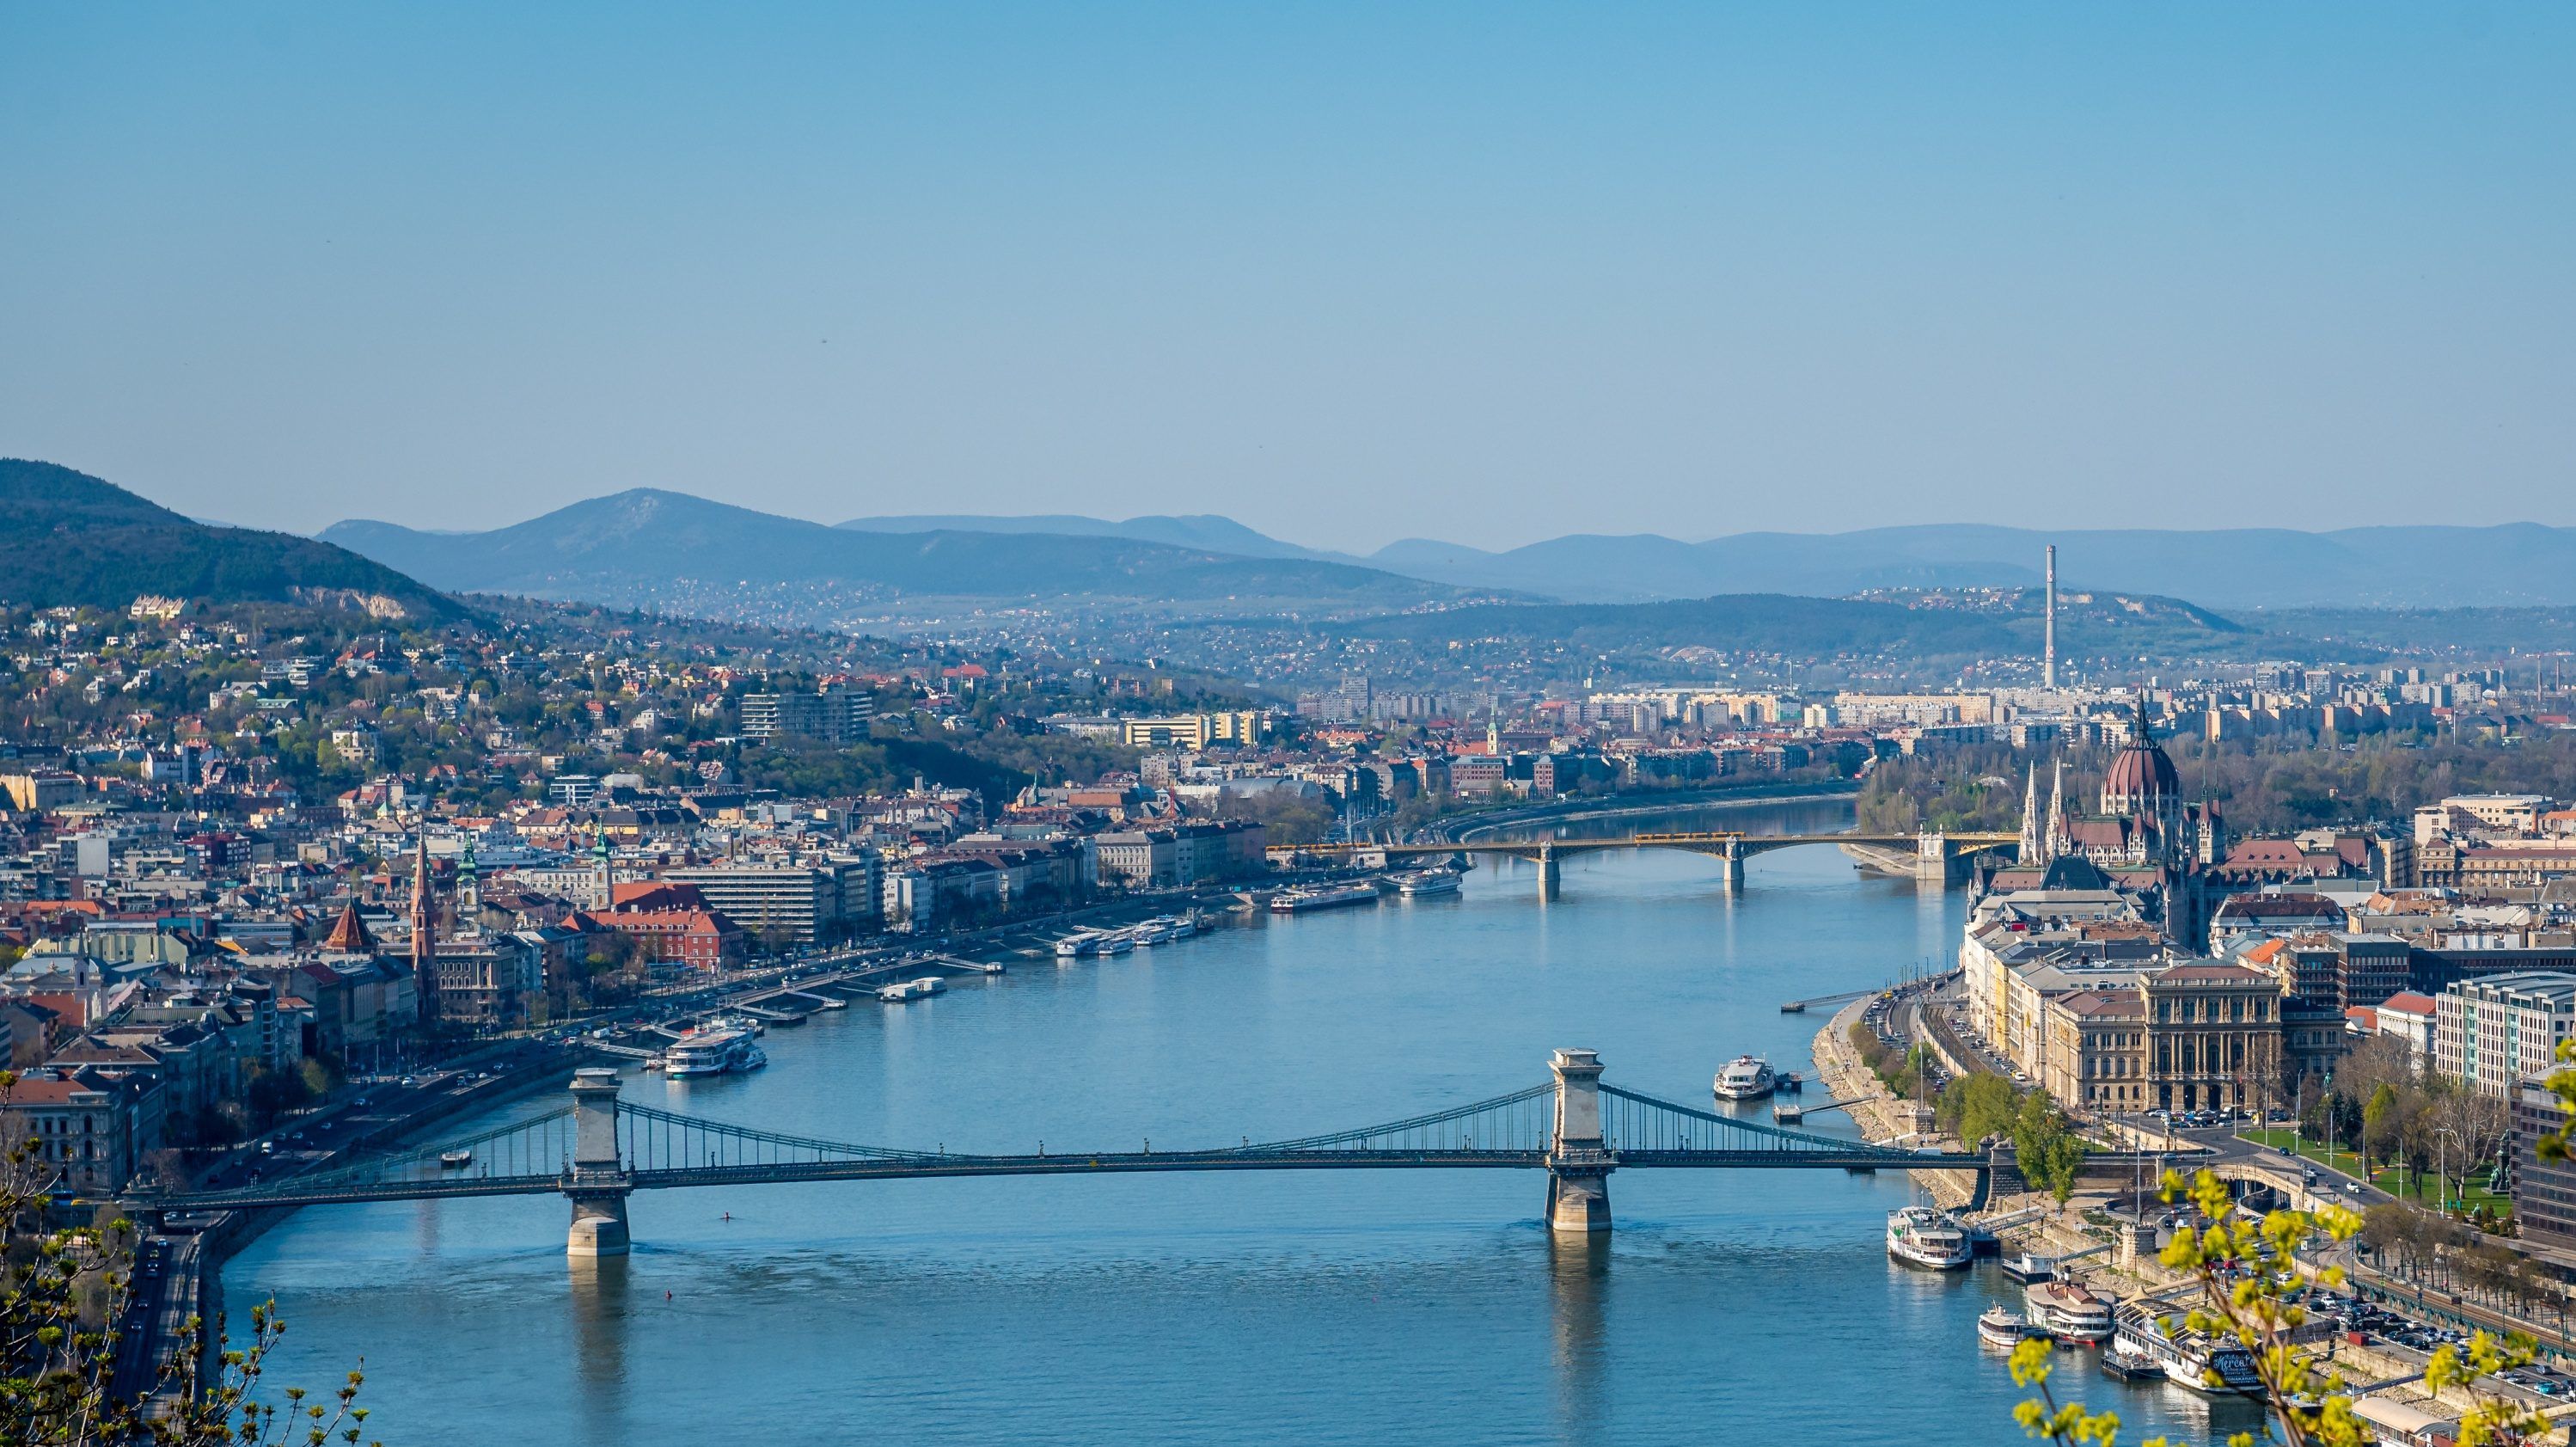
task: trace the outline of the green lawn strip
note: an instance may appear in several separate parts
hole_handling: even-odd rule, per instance
[[[2294,1147],[2297,1158],[2321,1164],[2357,1179],[2367,1180],[2394,1195],[2428,1206],[2435,1201],[2435,1183],[2430,1171],[2409,1181],[2408,1174],[2390,1166],[2381,1166],[2376,1175],[2366,1173],[2362,1159],[2356,1153],[2311,1142],[2300,1142],[2296,1131],[2273,1128],[2258,1128],[2240,1132],[2240,1137],[2271,1150],[2287,1144]],[[2509,1204],[2506,1197],[2472,1181],[2462,1186],[2457,1200],[2463,1210],[2483,1205],[2500,1210]]]

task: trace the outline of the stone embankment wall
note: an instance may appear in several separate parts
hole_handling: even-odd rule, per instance
[[[1914,1129],[1901,1103],[1885,1099],[1885,1084],[1861,1061],[1848,1040],[1851,1023],[1859,1020],[1874,997],[1864,997],[1839,1009],[1814,1040],[1813,1053],[1818,1082],[1832,1099],[1847,1100],[1868,1096],[1882,1098],[1860,1100],[1845,1109],[1866,1141],[1888,1142]],[[1945,1210],[1962,1206],[1973,1197],[1975,1182],[1973,1173],[1951,1170],[1909,1172]]]

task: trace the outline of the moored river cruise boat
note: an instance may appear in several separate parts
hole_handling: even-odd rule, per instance
[[[2110,1340],[2115,1330],[2113,1308],[2108,1301],[2073,1281],[2053,1280],[2031,1285],[2026,1292],[2026,1305],[2032,1321],[2045,1328],[2056,1341],[2095,1346]]]
[[[1777,1084],[1775,1073],[1769,1063],[1749,1055],[1743,1055],[1721,1068],[1714,1081],[1713,1092],[1718,1098],[1741,1101],[1762,1099],[1771,1095]]]
[[[1908,1206],[1887,1216],[1886,1245],[1889,1256],[1906,1264],[1934,1270],[1962,1269],[1972,1262],[1972,1248],[1966,1231],[1946,1214],[1928,1207]]]
[[[2251,1357],[2241,1345],[2213,1340],[2199,1333],[2182,1329],[2169,1337],[2152,1312],[2140,1306],[2124,1305],[2117,1309],[2113,1352],[2127,1360],[2153,1363],[2172,1382],[2204,1396],[2217,1397],[2259,1394],[2262,1386]]]

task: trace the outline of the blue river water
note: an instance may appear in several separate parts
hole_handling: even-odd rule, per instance
[[[234,1309],[273,1295],[290,1327],[267,1380],[327,1388],[363,1357],[369,1434],[393,1444],[524,1442],[701,1447],[708,1443],[1685,1443],[1809,1434],[1844,1443],[2015,1442],[2014,1387],[1972,1331],[1979,1310],[2018,1293],[1989,1266],[1939,1277],[1894,1266],[1881,1249],[1884,1215],[1909,1197],[1904,1179],[1823,1172],[1633,1172],[1611,1180],[1616,1230],[1602,1246],[1562,1245],[1539,1226],[1544,1179],[1516,1172],[1300,1172],[805,1185],[642,1193],[631,1204],[635,1254],[595,1266],[566,1264],[564,1203],[535,1198],[314,1209],[291,1218],[229,1264],[224,1291]],[[829,1140],[968,1151],[1182,1148],[1305,1135],[1403,1117],[1540,1083],[1552,1047],[1599,1050],[1611,1082],[1681,1101],[1702,1100],[1717,1064],[1747,1050],[1801,1070],[1823,1014],[1782,1015],[1781,1001],[1885,983],[1954,953],[1962,896],[1861,877],[1837,851],[1811,847],[1755,858],[1741,896],[1724,895],[1711,860],[1666,852],[1597,854],[1566,862],[1559,898],[1541,905],[1529,867],[1481,867],[1458,896],[1249,923],[1128,957],[1064,967],[1041,957],[909,1007],[862,1004],[767,1034],[768,1071],[694,1082],[631,1075],[629,1098]],[[2168,1386],[2120,1387],[2070,1351],[2060,1378],[2133,1424],[2123,1437],[2211,1441],[2255,1423]],[[1800,833],[1848,824],[1848,807],[1829,803],[1728,812],[1727,826]]]

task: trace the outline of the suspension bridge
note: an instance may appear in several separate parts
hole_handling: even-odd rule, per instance
[[[635,1191],[706,1186],[946,1177],[1332,1169],[1505,1169],[1547,1173],[1546,1221],[1555,1232],[1588,1233],[1611,1229],[1607,1179],[1620,1169],[1962,1169],[1976,1172],[1979,1202],[1987,1195],[1995,1164],[1983,1155],[1881,1146],[1725,1115],[1602,1084],[1603,1066],[1592,1050],[1554,1051],[1550,1080],[1510,1094],[1355,1130],[1220,1149],[961,1154],[859,1145],[764,1131],[621,1101],[618,1072],[598,1067],[576,1072],[568,1106],[460,1138],[376,1154],[331,1168],[230,1190],[139,1194],[128,1200],[132,1209],[162,1214],[485,1196],[562,1194],[573,1210],[568,1250],[578,1256],[623,1254],[629,1246],[626,1200]]]
[[[1875,866],[1911,872],[1918,880],[1945,884],[1955,882],[1968,856],[1990,849],[2019,847],[2019,835],[2003,833],[1833,834],[1755,835],[1734,831],[1669,832],[1595,838],[1483,839],[1411,844],[1342,843],[1269,846],[1273,858],[1382,858],[1388,861],[1479,854],[1508,857],[1538,865],[1540,892],[1552,895],[1559,881],[1559,861],[1575,855],[1625,849],[1670,849],[1707,855],[1723,861],[1722,884],[1733,890],[1745,883],[1745,861],[1755,855],[1794,847],[1833,845],[1866,856]]]

